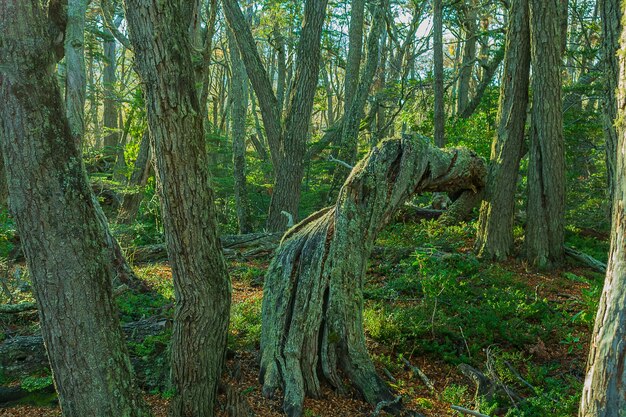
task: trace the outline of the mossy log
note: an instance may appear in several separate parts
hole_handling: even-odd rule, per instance
[[[394,400],[391,391],[377,374],[367,352],[362,318],[364,277],[368,260],[377,235],[404,202],[415,193],[438,191],[456,192],[482,189],[486,171],[484,161],[473,153],[463,149],[440,150],[423,138],[406,135],[399,139],[388,139],[373,149],[353,170],[340,191],[336,204],[311,215],[286,233],[267,272],[263,298],[260,375],[264,396],[271,397],[282,387],[284,393],[283,408],[288,416],[301,416],[304,396],[321,397],[321,382],[325,381],[339,391],[345,391],[343,374],[371,405]]]

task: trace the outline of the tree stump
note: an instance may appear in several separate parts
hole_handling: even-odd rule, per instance
[[[367,263],[377,235],[401,205],[414,193],[440,191],[455,192],[467,190],[478,191],[482,188],[486,171],[484,161],[470,151],[461,149],[441,150],[430,144],[425,138],[406,135],[399,139],[388,139],[373,149],[353,170],[340,191],[336,204],[311,215],[286,233],[267,272],[262,311],[261,361],[260,376],[265,396],[272,397],[280,387],[284,392],[283,408],[288,416],[300,416],[305,395],[316,398],[321,396],[320,382],[324,380],[340,392],[345,392],[344,375],[371,405],[394,400],[391,391],[377,374],[366,348],[362,317],[364,279]]]

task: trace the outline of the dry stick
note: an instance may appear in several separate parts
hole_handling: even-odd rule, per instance
[[[430,390],[434,392],[435,388],[433,384],[429,379],[423,372],[421,369],[411,364],[406,358],[402,358],[402,359],[404,363],[413,373],[418,375],[419,377]]]
[[[334,162],[343,166],[351,170],[353,169],[353,166],[344,161],[334,158],[333,155],[329,155],[328,161],[329,160],[330,162]]]
[[[451,408],[456,411],[460,412],[464,414],[470,415],[478,417],[490,417],[490,416],[483,414],[479,412],[467,409],[459,406],[453,405],[451,405]]]

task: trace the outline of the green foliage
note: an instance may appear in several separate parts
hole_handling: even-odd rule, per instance
[[[233,304],[231,308],[230,328],[229,339],[228,343],[231,348],[248,349],[258,346],[260,341],[261,329],[261,299],[252,299]]]
[[[24,378],[21,382],[21,388],[29,392],[34,392],[39,391],[52,385],[53,384],[53,380],[51,375],[45,375],[41,376],[31,376]]]
[[[15,234],[15,226],[6,208],[0,206],[0,258],[6,258],[9,254],[13,248],[11,241]]]

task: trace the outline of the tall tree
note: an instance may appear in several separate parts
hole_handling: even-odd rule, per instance
[[[116,92],[116,84],[117,80],[116,71],[117,64],[116,47],[116,41],[112,34],[108,33],[103,41],[104,59],[103,82],[104,92],[103,115],[103,123],[105,134],[103,143],[105,155],[115,156],[120,137],[118,129],[118,102]]]
[[[563,256],[565,196],[565,171],[561,87],[561,8],[560,0],[530,0],[531,59],[533,71],[532,86],[533,95],[531,121],[528,179],[528,190],[526,240],[527,257],[530,263],[539,268],[549,267],[561,263]]]
[[[440,147],[445,146],[444,125],[445,127],[444,98],[444,85],[443,81],[444,76],[443,65],[443,7],[442,0],[433,0],[433,64],[434,68],[433,72],[434,92],[434,136],[435,144]]]
[[[339,158],[351,165],[356,164],[358,152],[358,137],[360,125],[364,115],[364,111],[367,100],[378,67],[380,38],[384,27],[384,14],[385,6],[384,1],[370,2],[371,8],[372,24],[368,35],[367,46],[367,59],[362,69],[360,65],[347,66],[344,111],[341,128]],[[348,176],[349,172],[344,166],[338,166],[335,172],[329,197],[336,197],[334,190],[338,190]],[[355,87],[348,91],[348,81],[357,79]]]
[[[174,417],[185,416],[203,417],[213,416],[218,384],[224,363],[229,315],[231,287],[218,236],[213,192],[209,184],[208,157],[205,145],[202,109],[198,99],[189,30],[194,14],[189,2],[181,0],[127,0],[125,4],[127,21],[136,58],[137,70],[142,80],[146,100],[149,128],[154,144],[160,189],[161,203],[168,255],[171,262],[176,301],[172,342],[171,375],[175,393],[169,414]]]
[[[224,13],[229,25],[235,36],[247,73],[258,99],[275,173],[275,177],[267,224],[269,230],[275,231],[284,230],[287,224],[287,217],[282,212],[288,213],[297,220],[300,197],[300,188],[304,174],[306,147],[319,70],[321,34],[326,12],[327,0],[307,0],[304,6],[303,25],[296,50],[297,58],[288,105],[284,119],[282,120],[278,100],[273,90],[268,74],[257,49],[250,27],[246,22],[237,0],[222,0]]]
[[[69,121],[72,134],[77,142],[82,145],[85,124],[84,117],[84,110],[86,90],[86,77],[84,53],[84,47],[85,17],[87,8],[88,0],[67,0],[67,24],[64,37],[65,47],[66,80],[65,99],[66,114]]]
[[[63,414],[68,417],[92,415],[107,416],[146,416],[150,414],[133,382],[131,366],[113,301],[111,283],[116,272],[109,257],[102,223],[98,217],[79,147],[67,118],[54,71],[56,61],[52,51],[58,51],[56,41],[62,38],[63,9],[61,2],[50,1],[48,17],[38,0],[8,0],[0,3],[0,59],[3,63],[0,76],[0,139],[9,186],[11,209],[17,224],[29,268],[38,305],[42,332]]]
[[[479,255],[489,259],[501,260],[510,255],[513,245],[513,226],[515,206],[515,195],[521,156],[522,158],[527,111],[530,61],[530,44],[528,0],[511,0],[509,16],[509,27],[507,33],[504,70],[501,84],[497,135],[493,143],[487,180],[485,190],[484,200],[481,206],[476,246]]]
[[[476,58],[478,23],[477,11],[475,7],[474,1],[463,1],[456,4],[461,16],[460,24],[464,35],[462,60],[458,78],[457,99],[457,114],[463,114],[469,102],[470,89],[470,85],[475,64]]]
[[[623,151],[616,154],[616,170],[611,239],[607,270],[604,286],[600,300],[591,341],[586,374],[579,413],[579,417],[622,417],[626,409],[626,397],[623,392],[626,385],[626,368],[625,364],[626,352],[626,281],[626,182],[626,156]],[[626,31],[622,30],[620,42],[619,61],[619,78],[617,94],[617,149],[623,149],[626,144],[626,71],[626,59],[624,53],[626,49]],[[622,2],[621,13],[622,20],[626,17],[626,7]]]
[[[252,229],[250,217],[250,209],[247,192],[246,177],[246,145],[245,141],[246,131],[246,120],[248,105],[248,78],[232,32],[228,31],[228,41],[231,64],[230,99],[232,104],[231,121],[231,129],[233,144],[233,160],[234,190],[238,224],[240,233],[250,233]]]
[[[598,0],[602,25],[602,43],[601,47],[604,72],[604,81],[605,91],[603,97],[603,121],[605,136],[605,142],[608,192],[610,204],[612,208],[613,196],[615,188],[617,148],[617,133],[614,123],[617,117],[617,107],[616,92],[619,75],[619,64],[616,52],[619,47],[619,37],[622,30],[620,4],[619,0]]]

